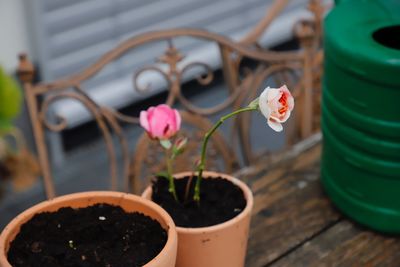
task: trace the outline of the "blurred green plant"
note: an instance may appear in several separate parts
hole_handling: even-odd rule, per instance
[[[4,70],[0,66],[0,133],[5,133],[13,128],[12,120],[18,115],[21,109],[22,99],[22,94],[20,89],[18,85],[14,79],[10,76],[6,74]]]
[[[5,180],[11,178],[14,189],[19,190],[25,189],[33,184],[40,173],[40,168],[36,159],[27,148],[24,137],[18,128],[13,125],[13,119],[20,113],[22,104],[22,93],[16,81],[11,76],[7,75],[0,66],[0,192]]]

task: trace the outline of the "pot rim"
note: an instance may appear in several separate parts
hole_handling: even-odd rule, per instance
[[[189,233],[194,234],[206,232],[216,232],[228,227],[234,224],[238,221],[241,220],[249,214],[250,214],[253,206],[254,200],[253,194],[250,188],[243,182],[237,178],[228,174],[211,171],[204,171],[203,174],[204,176],[213,177],[221,177],[230,181],[237,186],[243,191],[246,201],[246,205],[242,212],[233,218],[229,220],[215,225],[203,227],[184,227],[176,226],[177,231],[180,233]],[[187,171],[185,172],[180,172],[173,175],[173,177],[178,179],[182,178],[186,176],[193,175],[194,171]],[[147,195],[152,193],[152,189],[149,185],[142,194],[143,197],[146,197]]]
[[[10,221],[0,234],[0,264],[2,258],[7,261],[6,242],[9,236],[15,228],[16,225],[22,225],[31,219],[36,213],[44,211],[45,207],[52,204],[66,202],[72,199],[90,199],[102,196],[120,198],[121,200],[126,199],[138,202],[148,207],[161,215],[164,220],[164,222],[157,221],[161,224],[165,224],[168,229],[165,229],[168,235],[166,243],[160,252],[150,261],[143,266],[147,266],[156,262],[165,252],[167,247],[174,246],[177,242],[177,238],[176,227],[172,218],[164,209],[155,203],[140,196],[122,192],[114,191],[87,191],[83,192],[68,194],[51,199],[43,201],[29,208],[17,215],[14,219]],[[151,216],[144,214],[147,216],[152,217]],[[14,239],[16,235],[12,238]]]

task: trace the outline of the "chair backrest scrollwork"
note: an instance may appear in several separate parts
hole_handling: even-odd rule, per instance
[[[211,124],[210,117],[229,109],[235,109],[245,104],[260,91],[264,81],[272,76],[279,81],[293,81],[293,94],[300,99],[301,117],[296,119],[292,138],[303,138],[311,134],[314,128],[311,122],[313,115],[313,68],[317,64],[313,60],[319,49],[315,44],[320,35],[315,33],[319,28],[315,26],[318,22],[300,24],[296,29],[302,49],[294,51],[277,52],[261,48],[257,44],[257,40],[272,20],[283,8],[287,1],[278,0],[260,23],[249,34],[238,42],[221,35],[202,30],[185,28],[145,33],[128,39],[104,55],[89,67],[74,75],[51,82],[32,84],[34,68],[25,55],[20,57],[19,77],[23,84],[27,103],[47,194],[50,199],[56,195],[51,172],[45,136],[47,130],[59,132],[65,129],[68,123],[65,118],[58,118],[57,123],[47,118],[49,107],[57,100],[67,98],[80,102],[91,114],[99,127],[104,138],[110,163],[111,190],[118,190],[118,176],[123,176],[123,189],[138,192],[142,187],[141,178],[148,175],[145,167],[160,161],[154,151],[158,151],[144,134],[137,140],[127,140],[122,124],[138,125],[138,118],[124,114],[117,110],[97,104],[87,93],[81,84],[94,76],[108,64],[137,47],[156,42],[165,42],[166,51],[157,60],[156,64],[145,66],[134,74],[132,78],[135,89],[143,93],[153,89],[148,86],[142,86],[138,81],[143,73],[150,71],[157,72],[166,81],[168,93],[166,105],[178,105],[188,126],[185,130],[196,140],[192,148],[184,158],[188,160],[192,157],[191,150],[196,150],[199,139]],[[207,86],[214,80],[213,69],[205,62],[197,61],[185,62],[185,56],[174,44],[174,40],[182,37],[215,43],[219,48],[223,71],[224,80],[228,88],[227,97],[219,104],[209,107],[198,107],[182,93],[183,75],[193,68],[203,69],[202,74],[197,79],[199,84]],[[209,152],[221,155],[222,163],[218,166],[229,172],[238,166],[238,162],[250,162],[256,158],[251,149],[249,127],[250,119],[246,116],[241,116],[234,121],[229,141],[219,133],[214,138],[213,147]],[[115,135],[121,149],[123,167],[119,171],[113,135]],[[257,66],[245,70],[242,63],[244,59],[250,59]],[[128,149],[128,141],[136,141],[136,151],[133,155]],[[177,166],[178,170],[191,164],[187,162]],[[238,149],[232,146],[238,142]],[[311,0],[314,5],[320,2]],[[216,158],[210,155],[210,159]]]

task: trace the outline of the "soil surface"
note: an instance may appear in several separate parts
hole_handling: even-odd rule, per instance
[[[190,189],[187,199],[185,196],[186,188],[190,177],[185,177],[181,179],[175,179],[175,185],[179,201],[177,202],[168,190],[168,182],[166,178],[161,177],[157,177],[152,186],[153,193],[152,196],[153,201],[157,203],[165,209],[171,216],[177,226],[197,228],[215,225],[229,220],[233,218],[243,211],[246,205],[246,200],[241,189],[229,181],[222,178],[202,179],[201,184],[201,190],[200,205],[193,201],[194,185],[197,177],[194,177],[190,183]]]
[[[80,209],[64,208],[52,213],[47,212],[38,214],[22,226],[20,232],[12,243],[8,253],[8,259],[13,267],[56,267],[60,266],[67,267],[88,266],[116,267],[141,266],[153,259],[163,248],[167,240],[167,233],[158,222],[149,217],[137,212],[127,214],[121,207],[105,204],[96,204],[96,205]]]

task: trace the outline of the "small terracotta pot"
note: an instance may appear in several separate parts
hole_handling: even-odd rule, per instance
[[[11,242],[19,232],[21,225],[31,219],[35,214],[46,211],[56,211],[62,207],[82,208],[99,203],[105,203],[119,206],[128,212],[140,212],[158,221],[161,225],[168,233],[168,237],[166,245],[162,250],[155,258],[145,265],[147,267],[174,267],[176,262],[177,238],[176,228],[172,219],[166,211],[154,203],[135,195],[118,192],[102,191],[96,191],[92,192],[87,192],[71,194],[52,199],[38,204],[28,209],[19,215],[10,222],[3,231],[0,236],[0,267],[12,267],[7,259],[7,253]]]
[[[225,174],[207,171],[202,175],[206,178],[212,178],[221,177],[230,181],[241,188],[247,201],[245,209],[237,216],[230,220],[223,223],[207,227],[195,228],[191,228],[177,227],[178,237],[178,250],[176,267],[243,267],[245,262],[250,221],[253,204],[253,194],[247,185],[234,177]],[[151,200],[152,190],[151,185],[143,192],[142,196]],[[176,179],[191,175],[193,172],[185,172],[174,175]]]

